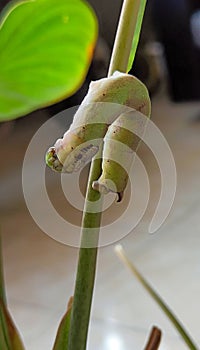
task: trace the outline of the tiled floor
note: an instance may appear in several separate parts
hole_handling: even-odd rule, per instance
[[[199,325],[200,321],[200,159],[200,121],[195,120],[200,113],[200,103],[192,104],[174,104],[162,97],[156,97],[153,103],[153,120],[165,136],[173,152],[177,169],[177,194],[170,214],[160,229],[153,236],[147,233],[149,223],[159,197],[161,180],[158,167],[148,147],[142,146],[139,151],[139,155],[148,172],[151,190],[148,207],[143,218],[133,232],[122,239],[121,242],[129,255],[143,274],[159,292],[179,317],[200,347]],[[51,350],[58,323],[66,307],[67,301],[73,290],[78,250],[57,242],[42,232],[33,220],[27,209],[23,198],[21,182],[21,171],[24,154],[31,136],[45,119],[45,115],[41,114],[17,122],[11,134],[7,136],[1,149],[4,165],[1,171],[1,215],[4,262],[7,291],[10,309],[23,338],[27,350]],[[115,254],[113,244],[100,249],[89,339],[88,350],[115,350],[142,349],[149,330],[154,323],[163,330],[163,339],[160,349],[178,350],[187,349],[167,319],[141,286],[121,264]],[[34,175],[30,180],[33,194],[33,200],[37,201],[37,172],[39,168],[36,149],[35,159],[33,156]],[[65,201],[53,193],[55,203],[60,200],[59,209],[65,211]],[[56,189],[56,178],[50,184],[52,191]],[[73,212],[74,220],[78,220]],[[140,183],[136,187],[140,189]],[[141,185],[141,197],[143,189]]]

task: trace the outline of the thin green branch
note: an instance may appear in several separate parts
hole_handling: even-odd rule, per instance
[[[162,299],[155,291],[148,282],[140,273],[126,255],[121,245],[117,245],[115,248],[115,252],[116,252],[118,256],[124,264],[124,265],[128,267],[134,275],[148,292],[164,312],[166,316],[167,316],[179,333],[182,338],[185,342],[190,350],[198,350],[197,346],[194,343],[191,337],[185,329],[184,327],[175,315],[170,309],[168,306]]]

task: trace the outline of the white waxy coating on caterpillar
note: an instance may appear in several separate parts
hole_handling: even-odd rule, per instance
[[[108,192],[112,190],[108,185],[103,184],[103,178],[109,180],[110,173],[107,170],[108,168],[105,163],[104,156],[109,158],[109,152],[111,141],[108,141],[109,129],[115,126],[115,122],[122,114],[126,112],[129,107],[147,116],[150,115],[151,106],[148,92],[144,84],[134,77],[124,73],[116,72],[110,77],[101,79],[91,83],[87,94],[76,112],[72,123],[69,129],[64,135],[62,139],[57,140],[54,146],[47,152],[46,161],[49,166],[56,171],[61,171],[71,173],[80,170],[98,151],[100,142],[105,136],[103,154],[103,170],[102,175],[99,180],[94,183],[93,187],[102,192]],[[114,181],[116,189],[115,192],[122,194],[126,186],[127,180],[124,181],[124,186],[118,186],[120,175]],[[123,187],[122,191],[118,191],[119,187]],[[113,174],[110,179],[113,181]],[[118,169],[122,172],[120,168]]]

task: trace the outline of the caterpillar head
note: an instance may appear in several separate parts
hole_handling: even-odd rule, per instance
[[[94,155],[98,152],[99,147],[90,143],[88,145],[87,142],[84,146],[80,145],[73,150],[68,155],[64,160],[62,164],[58,157],[57,152],[55,147],[50,147],[46,154],[46,164],[53,170],[57,172],[71,173],[76,172],[83,168],[86,163],[92,159]]]
[[[63,167],[62,163],[59,160],[56,153],[55,147],[50,147],[48,151],[46,152],[45,161],[46,159],[46,164],[53,170],[57,172],[62,172],[63,168]]]

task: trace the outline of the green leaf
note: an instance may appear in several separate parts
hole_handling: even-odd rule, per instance
[[[137,19],[136,26],[133,39],[131,51],[129,58],[127,72],[128,72],[131,70],[134,60],[138,44],[140,36],[141,28],[144,14],[146,5],[146,0],[140,0],[140,5],[138,14]]]
[[[6,301],[5,284],[4,280],[3,263],[2,248],[2,244],[1,233],[0,235],[0,300],[2,300],[2,301],[6,306]]]
[[[54,345],[53,350],[63,350],[63,349],[67,350],[68,348],[68,341],[70,324],[71,310],[72,306],[73,298],[71,297],[68,303],[68,306],[67,311],[63,317],[59,326],[56,338]]]
[[[6,300],[5,289],[3,271],[3,261],[2,257],[1,240],[1,235],[0,237],[0,349],[3,350],[24,350],[24,347],[21,340],[17,330],[11,317],[6,304]]]
[[[9,120],[26,114],[36,109],[49,105],[69,96],[76,91],[84,80],[90,63],[97,35],[97,23],[96,18],[92,10],[84,1],[78,0],[34,0],[30,1],[23,0],[16,2],[12,2],[3,12],[0,18],[0,120]]]
[[[129,260],[124,251],[121,245],[116,245],[115,250],[119,258],[121,259],[125,266],[127,266],[142,285],[154,300],[160,307],[164,312],[165,314],[172,323],[190,350],[198,350],[198,348],[195,344],[191,337],[186,330],[174,313],[171,311],[169,307],[165,302],[159,295],[152,287],[149,283],[141,274],[136,268],[133,263]]]
[[[0,300],[0,349],[5,350],[25,350],[17,330],[11,317],[8,310],[2,300]]]

